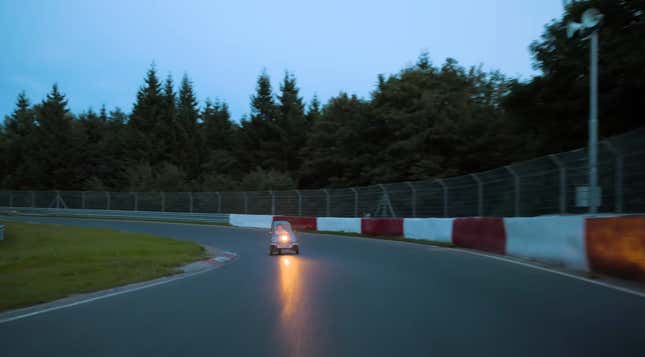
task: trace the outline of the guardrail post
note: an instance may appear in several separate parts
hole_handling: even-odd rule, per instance
[[[327,189],[323,189],[324,194],[325,192],[326,198],[326,216],[329,217],[330,215],[330,197],[329,193]]]
[[[411,201],[412,217],[416,217],[416,190],[412,183],[410,182],[405,182],[409,187],[411,191]]]
[[[111,200],[110,193],[107,191],[105,191],[106,199],[106,210],[110,210],[111,204]]]
[[[298,216],[302,216],[302,198],[301,194],[299,190],[295,190],[296,193],[298,197]]]
[[[248,214],[248,196],[246,191],[243,192],[244,209],[244,213],[247,214]]]
[[[34,191],[30,191],[31,197],[31,207],[34,208],[35,206],[35,193]]]
[[[566,211],[567,202],[566,177],[566,168],[560,159],[556,155],[552,154],[549,157],[557,167],[559,172],[559,183],[560,213],[565,215]]]
[[[81,191],[81,205],[82,209],[85,209],[86,208],[86,204],[85,191]]]
[[[164,192],[160,192],[161,200],[161,211],[164,212],[165,212],[165,194]]]
[[[477,184],[478,188],[478,216],[483,217],[483,184],[479,177],[478,177],[476,173],[470,174],[470,176],[474,179]]]
[[[192,213],[193,213],[193,196],[192,192],[187,193],[189,194],[189,212]]]
[[[138,192],[133,192],[132,195],[133,193],[134,207],[134,211],[138,211]]]
[[[358,212],[358,201],[359,197],[358,192],[356,189],[357,188],[349,188],[353,191],[354,195],[354,217],[359,217]]]
[[[513,177],[514,179],[514,214],[516,217],[520,216],[520,178],[510,164],[504,167]]]
[[[623,209],[623,175],[624,161],[623,154],[609,141],[603,141],[603,144],[605,144],[611,153],[614,155],[616,160],[615,165],[615,179],[614,177],[615,185],[615,209],[617,213],[622,213]]]
[[[443,179],[435,179],[436,182],[439,183],[442,188],[443,194],[443,209],[444,217],[448,217],[448,190],[446,185]]]
[[[13,191],[9,191],[9,207],[13,207]]]
[[[273,190],[270,190],[271,200],[271,215],[275,215],[275,194]]]
[[[216,194],[218,198],[218,205],[217,212],[220,213],[221,213],[221,196],[220,192],[216,192]]]

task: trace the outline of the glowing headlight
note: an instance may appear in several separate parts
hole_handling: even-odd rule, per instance
[[[280,234],[279,240],[282,242],[288,242],[289,240],[289,236],[286,234],[282,234],[281,236]]]

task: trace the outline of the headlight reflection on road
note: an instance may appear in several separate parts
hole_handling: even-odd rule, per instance
[[[282,304],[281,317],[284,320],[289,320],[292,316],[301,297],[300,274],[300,260],[294,257],[280,256],[279,271],[280,269],[280,296]]]

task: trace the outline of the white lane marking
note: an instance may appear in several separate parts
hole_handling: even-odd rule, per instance
[[[500,256],[486,254],[469,250],[449,248],[459,252],[464,253],[485,257],[502,261],[516,264],[535,269],[552,273],[583,281],[615,290],[645,298],[645,293],[635,290],[630,289],[591,279],[560,271],[511,259]]]
[[[49,312],[71,307],[111,297],[133,292],[144,289],[165,284],[211,271],[216,268],[212,268],[196,272],[184,274],[180,276],[170,278],[160,281],[115,292],[78,301],[72,303],[55,306],[32,312],[3,319],[0,319],[0,324],[1,324],[42,314]]]

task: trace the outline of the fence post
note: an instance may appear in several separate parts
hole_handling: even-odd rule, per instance
[[[35,206],[35,193],[34,191],[30,191],[31,195],[31,207],[34,208]]]
[[[330,215],[330,197],[329,193],[327,189],[323,189],[324,194],[325,192],[326,198],[326,216],[329,217]]]
[[[481,180],[477,175],[478,174],[474,173],[469,175],[476,181],[478,188],[478,215],[479,217],[483,217],[483,184]]]
[[[513,177],[514,179],[514,214],[516,217],[520,216],[520,178],[510,164],[504,167]]]
[[[134,211],[138,211],[138,192],[131,192],[131,193],[133,196],[133,207]]]
[[[244,208],[244,213],[247,214],[248,214],[248,199],[247,192],[245,191],[243,192]]]
[[[443,194],[443,209],[444,217],[448,217],[448,190],[446,185],[443,179],[435,179],[434,181],[438,183],[439,183],[442,188]]]
[[[85,191],[81,191],[81,208],[84,209],[86,208],[86,202],[85,193],[86,193]]]
[[[9,207],[13,207],[13,191],[9,191]]]
[[[409,187],[411,191],[411,200],[412,216],[415,217],[416,217],[416,190],[411,182],[405,182]]]
[[[108,191],[105,191],[106,199],[106,210],[110,210],[110,206],[111,204],[110,199],[111,201],[110,195]]]
[[[359,197],[357,189],[352,187],[353,188],[349,188],[353,191],[354,195],[354,217],[358,217],[358,201]]]
[[[559,171],[559,185],[560,193],[559,191],[560,201],[560,213],[565,215],[566,211],[567,201],[566,194],[567,196],[566,185],[566,168],[563,163],[555,154],[551,154],[549,157],[557,167]]]
[[[217,213],[221,213],[221,196],[220,192],[216,192],[218,199],[218,206]]]
[[[165,194],[164,192],[160,192],[161,200],[161,212],[165,212]]]
[[[192,192],[187,193],[189,194],[189,212],[192,213],[193,213],[193,196]]]
[[[270,190],[271,200],[271,215],[275,215],[275,194],[273,190]]]
[[[296,193],[298,197],[298,216],[302,216],[302,199],[301,194],[299,190],[295,190]]]
[[[623,176],[624,160],[623,155],[609,140],[603,141],[611,153],[615,156],[616,160],[615,165],[615,179],[614,177],[615,185],[615,209],[617,213],[622,213],[623,209]]]

